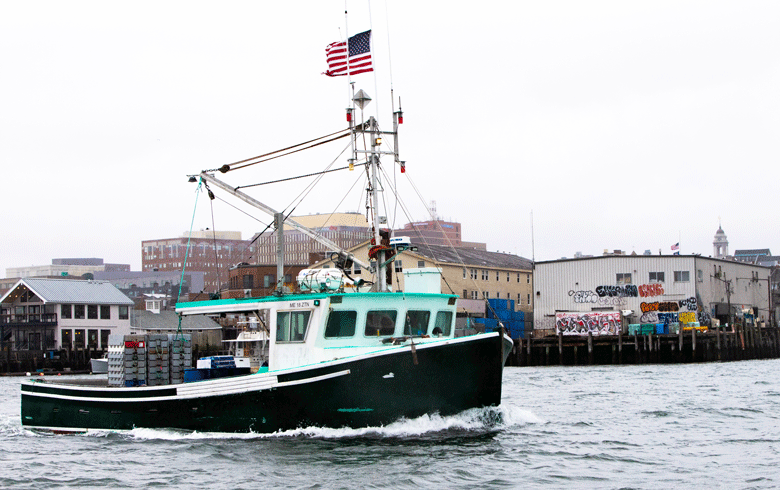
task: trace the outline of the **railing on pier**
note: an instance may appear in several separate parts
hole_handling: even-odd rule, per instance
[[[537,338],[522,338],[517,340],[508,364],[520,366],[565,365],[672,363],[708,362],[780,358],[780,328],[764,328],[748,325],[739,327],[733,331],[723,327],[710,329],[705,332],[694,329],[680,331],[674,334],[654,334],[566,336],[562,335]]]

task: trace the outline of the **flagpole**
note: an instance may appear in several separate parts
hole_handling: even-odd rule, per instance
[[[347,0],[345,0],[345,24],[346,42],[345,40],[346,48],[347,74],[348,86],[348,94],[351,104],[353,96],[350,92],[350,86],[352,88],[351,92],[354,92],[354,87],[352,87],[351,76],[350,66],[349,45],[348,15],[347,4]]]
[[[374,37],[373,22],[371,6],[371,1],[367,2],[368,6],[369,16],[369,24],[371,35],[369,39],[369,48],[372,58],[372,66],[375,62],[375,59],[373,45]],[[374,74],[374,81],[376,98],[375,102],[376,116],[377,122],[381,113],[379,110],[379,95],[377,77],[376,70],[372,70]]]

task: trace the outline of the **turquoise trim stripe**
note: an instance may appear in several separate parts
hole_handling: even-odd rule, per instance
[[[222,306],[237,305],[249,303],[270,303],[282,301],[298,301],[318,299],[324,299],[338,296],[350,301],[357,300],[369,299],[373,301],[379,301],[394,298],[427,298],[429,299],[438,297],[443,299],[456,298],[459,296],[448,294],[419,293],[389,292],[391,293],[368,292],[363,293],[326,293],[296,294],[280,296],[269,296],[258,298],[239,298],[215,300],[208,300],[193,302],[182,302],[177,304],[177,309],[184,308],[194,308],[204,306]]]

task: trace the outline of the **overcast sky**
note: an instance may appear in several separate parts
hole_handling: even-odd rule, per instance
[[[463,240],[487,242],[488,248],[543,260],[617,249],[668,254],[677,241],[683,254],[708,254],[720,220],[731,249],[768,248],[780,255],[778,200],[780,106],[780,1],[540,1],[449,3],[393,0],[349,3],[348,34],[373,28],[376,71],[352,79],[375,99],[368,108],[390,130],[390,81],[405,113],[399,144],[411,181],[397,184],[413,220],[427,220],[424,204],[433,200],[442,219],[462,222]],[[0,4],[0,157],[3,169],[0,274],[10,267],[47,264],[59,257],[96,257],[141,268],[141,240],[181,236],[194,218],[194,229],[240,230],[247,239],[270,219],[259,213],[255,221],[217,199],[212,205],[201,195],[195,212],[195,187],[186,176],[344,129],[348,92],[345,78],[326,78],[325,46],[346,36],[344,2],[36,1],[3,0]],[[222,176],[233,185],[255,183],[347,164],[343,140],[304,156],[278,160]],[[359,172],[336,172],[295,210],[299,214],[364,210]],[[256,187],[256,198],[277,209],[288,209],[308,180],[279,187]],[[409,219],[392,204],[388,213],[399,227]]]

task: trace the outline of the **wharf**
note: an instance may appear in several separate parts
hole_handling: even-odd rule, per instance
[[[754,359],[780,358],[780,328],[769,328],[747,327],[732,331],[722,327],[715,327],[704,332],[693,329],[672,334],[594,335],[581,336],[561,335],[536,338],[517,339],[507,364],[514,366],[638,364],[653,364],[731,361]]]

